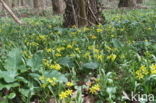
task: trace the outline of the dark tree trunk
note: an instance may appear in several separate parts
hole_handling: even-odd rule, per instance
[[[133,8],[137,6],[136,4],[136,0],[120,0],[118,6],[119,7],[133,7]]]
[[[33,0],[33,2],[34,8],[38,9],[39,7],[39,1],[37,0]]]
[[[63,14],[65,10],[65,5],[66,7],[64,0],[50,0],[52,1],[53,13],[56,14]]]
[[[25,6],[25,1],[23,0],[21,0],[21,6]]]
[[[100,5],[101,4],[96,1],[98,0],[65,0],[66,4],[66,7],[64,17],[64,26],[66,27],[70,27],[76,25],[74,26],[80,27],[92,25],[98,24],[102,21],[103,21],[101,14]]]
[[[120,0],[118,6],[119,7],[128,7],[128,1],[124,0]]]
[[[143,3],[143,0],[137,0],[137,3]]]

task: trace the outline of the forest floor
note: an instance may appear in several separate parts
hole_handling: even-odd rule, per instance
[[[4,103],[28,103],[36,101],[36,103],[47,103],[47,101],[51,101],[59,103],[83,103],[83,101],[86,103],[124,103],[128,101],[123,97],[125,93],[131,98],[131,93],[138,94],[137,99],[139,101],[145,102],[149,101],[149,98],[144,98],[144,100],[138,96],[142,94],[152,95],[156,98],[155,80],[156,78],[156,9],[145,9],[127,10],[121,9],[123,10],[105,10],[103,14],[106,18],[106,24],[97,25],[92,27],[77,28],[73,26],[72,28],[62,28],[62,17],[58,16],[42,17],[37,17],[21,18],[27,25],[19,25],[15,23],[9,18],[0,18],[0,92],[0,101]]]

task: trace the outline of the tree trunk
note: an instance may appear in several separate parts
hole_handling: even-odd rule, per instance
[[[25,4],[24,0],[21,0],[21,6],[25,6]]]
[[[45,7],[44,3],[45,5],[44,0],[33,0],[33,4],[35,9],[35,14],[36,12],[39,16],[41,14],[42,15],[45,8]]]
[[[133,8],[137,6],[137,3],[136,2],[138,1],[134,0],[120,0],[118,7],[132,7]]]
[[[15,0],[12,0],[12,5],[11,5],[13,9],[15,6]]]
[[[39,7],[39,0],[33,0],[33,4],[35,9],[38,9]]]
[[[65,2],[63,1],[65,0],[50,0],[52,1],[53,13],[56,14],[63,14],[65,10],[66,6]]]
[[[19,19],[13,12],[7,5],[3,0],[0,0],[0,1],[5,9],[7,9],[5,10],[9,12],[9,13],[17,23],[22,24],[22,23]]]
[[[65,0],[66,4],[66,7],[64,17],[64,26],[67,27],[75,26],[80,27],[92,25],[98,24],[102,21],[103,21],[101,14],[100,5],[101,4],[96,1],[98,0]]]
[[[137,3],[143,3],[143,0],[137,0]]]

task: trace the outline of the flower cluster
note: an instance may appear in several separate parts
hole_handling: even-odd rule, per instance
[[[71,94],[72,96],[73,90],[67,89],[69,90],[63,91],[59,94],[59,97],[60,99],[64,99],[70,96]]]
[[[52,64],[51,63],[51,62],[46,59],[43,59],[43,63],[47,68],[57,70],[61,70],[61,65],[56,63]]]
[[[151,74],[156,74],[156,64],[152,64],[150,67],[151,71],[150,69]]]
[[[93,86],[89,88],[89,92],[93,94],[95,94],[100,91],[100,85],[98,84],[97,84],[93,85]]]
[[[39,77],[39,80],[43,81],[43,85],[42,83],[41,87],[45,88],[49,83],[51,86],[55,86],[57,83],[57,79],[54,77],[50,78],[48,77],[43,76]]]
[[[107,55],[107,59],[110,59],[111,61],[115,61],[115,60],[117,56],[118,55],[112,54],[108,56]]]
[[[145,76],[149,73],[147,69],[143,64],[136,72],[136,77],[139,79],[145,78],[143,77]]]

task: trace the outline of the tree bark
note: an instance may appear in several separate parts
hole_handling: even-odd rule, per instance
[[[66,7],[64,17],[64,26],[67,27],[75,26],[80,27],[86,26],[99,24],[99,23],[104,20],[103,19],[101,15],[100,4],[96,1],[98,0],[65,0],[66,4]]]
[[[7,5],[3,0],[0,0],[0,1],[5,9],[7,9],[5,10],[9,12],[9,13],[17,23],[22,24],[22,23],[19,19],[13,12]]]
[[[24,0],[21,0],[21,6],[25,6],[25,4]]]
[[[53,14],[63,14],[65,10],[66,6],[65,2],[63,1],[65,0],[51,0],[52,2]]]
[[[44,0],[33,0],[33,4],[35,9],[35,14],[36,12],[39,16],[41,14],[42,15],[45,8],[45,7],[44,3],[45,5]]]
[[[143,3],[143,0],[137,0],[137,3]]]
[[[118,7],[132,7],[133,8],[137,6],[137,3],[136,2],[138,1],[134,0],[120,0],[120,3],[119,1]]]
[[[39,0],[33,0],[33,2],[34,8],[38,9],[39,7]]]

